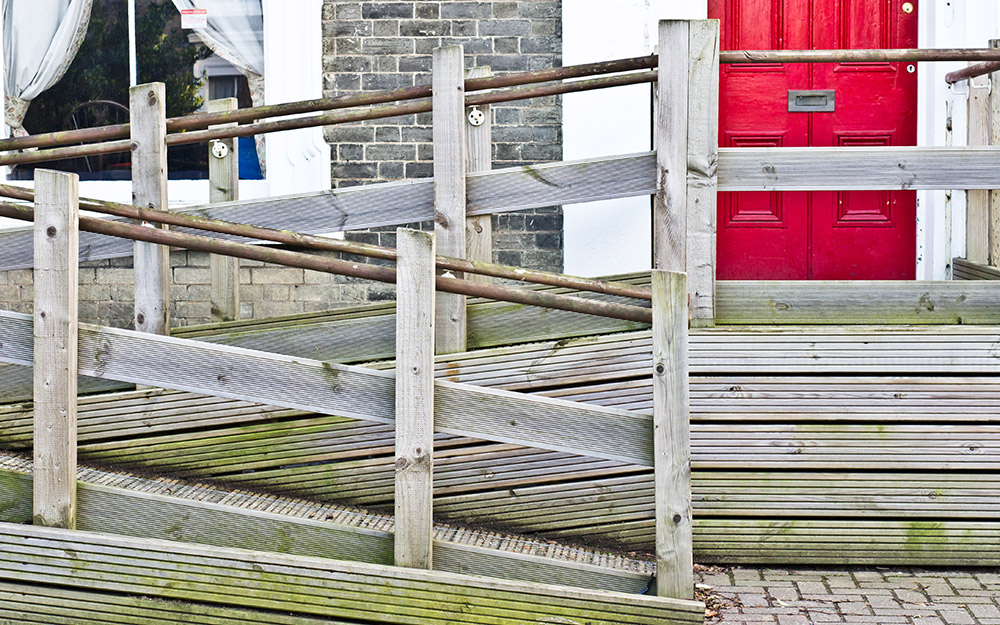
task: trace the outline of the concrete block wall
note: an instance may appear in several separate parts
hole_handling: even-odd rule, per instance
[[[324,87],[326,96],[403,87],[430,83],[431,51],[437,46],[463,44],[466,54],[466,67],[488,66],[497,74],[560,66],[562,41],[560,0],[503,1],[489,2],[420,0],[377,2],[325,0],[323,12],[324,52]],[[325,134],[333,149],[332,179],[335,187],[433,175],[430,113],[329,127]],[[493,166],[497,168],[562,159],[561,98],[549,97],[493,106]],[[493,217],[495,262],[562,271],[562,209],[555,207]],[[385,233],[351,235],[352,239],[388,245]]]

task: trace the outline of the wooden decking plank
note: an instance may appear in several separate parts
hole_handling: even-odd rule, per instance
[[[421,577],[414,577],[394,568],[271,554],[264,559],[250,553],[200,546],[192,548],[183,544],[76,533],[72,537],[41,533],[37,528],[17,528],[17,534],[10,534],[5,526],[0,526],[0,546],[5,552],[16,553],[21,560],[43,563],[56,569],[47,574],[39,572],[23,576],[29,580],[37,578],[65,584],[74,577],[65,577],[56,571],[64,567],[65,549],[73,549],[73,562],[88,561],[88,571],[104,570],[101,589],[120,590],[127,578],[146,592],[169,598],[183,592],[186,599],[202,596],[216,603],[239,586],[243,605],[267,608],[274,606],[277,596],[263,585],[275,580],[296,594],[283,593],[280,609],[332,616],[345,609],[358,610],[358,616],[377,605],[381,619],[398,621],[404,613],[426,620],[431,615],[420,607],[426,595],[428,608],[437,601],[437,619],[450,614],[441,607],[459,596],[469,613],[463,613],[462,621],[487,623],[496,621],[496,616],[517,614],[517,610],[541,613],[555,609],[557,614],[569,614],[565,610],[589,608],[598,619],[611,617],[611,606],[627,613],[629,622],[654,622],[656,612],[665,615],[675,606],[693,614],[700,605],[669,603],[665,600],[640,600],[613,593],[599,595],[569,588],[551,600],[546,593],[561,588],[470,578],[443,573],[421,572]],[[134,557],[141,557],[147,571],[139,578],[128,578]],[[172,581],[168,586],[150,578],[152,574],[166,575]],[[75,578],[78,586],[97,586],[91,578]],[[30,547],[16,547],[24,534],[30,534]],[[545,601],[544,609],[530,602],[538,598]],[[391,586],[394,600],[383,594]],[[330,567],[335,565],[337,576],[330,576]],[[170,572],[185,573],[181,578]],[[9,571],[0,560],[0,568]],[[215,594],[205,595],[209,588]]]

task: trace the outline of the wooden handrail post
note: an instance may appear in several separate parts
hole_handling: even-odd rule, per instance
[[[714,326],[715,308],[717,181],[719,101],[719,42],[720,22],[716,20],[696,20],[689,23],[689,76],[687,126],[687,212],[688,254],[685,267],[689,277],[689,289],[692,324],[699,326]]]
[[[34,235],[34,379],[33,524],[75,529],[76,517],[77,408],[79,255],[78,206],[78,175],[40,169],[35,171],[36,185]]]
[[[134,205],[161,210],[167,210],[167,182],[165,88],[163,83],[148,83],[130,88],[132,194]],[[134,297],[135,309],[134,324],[135,330],[164,335],[169,333],[169,296],[170,272],[168,247],[137,241],[134,245]],[[157,226],[143,222],[146,227]]]
[[[990,194],[989,190],[971,189],[966,191],[966,259],[972,263],[987,264],[989,257],[989,212]],[[990,112],[989,75],[969,79],[967,146],[989,146],[991,134],[989,114]]]
[[[211,318],[213,322],[237,320],[239,316],[239,260],[233,257],[211,254],[209,258],[210,268],[210,288]],[[208,144],[210,202],[226,202],[238,200],[239,173],[238,158],[238,139],[217,139]],[[238,109],[238,101],[235,97],[208,101],[208,113]]]
[[[465,174],[467,145],[464,94],[464,49],[461,45],[436,48],[433,53],[433,77],[432,75],[435,229],[439,254],[466,259],[466,179]],[[466,350],[466,321],[465,296],[439,293],[436,309],[436,353],[462,352]]]
[[[466,112],[468,142],[467,159],[467,173],[492,170],[492,150],[491,109],[489,104],[469,107]],[[466,217],[466,245],[469,260],[492,263],[492,215],[480,215]],[[489,66],[471,67],[467,74],[467,78],[484,78],[493,75]],[[477,282],[492,283],[491,277],[475,274],[468,274],[467,279]]]
[[[657,188],[653,209],[653,268],[681,272],[686,271],[687,255],[687,192],[688,74],[690,66],[689,41],[690,22],[686,20],[660,20],[659,25],[657,107],[655,115],[655,128],[657,163]]]
[[[655,537],[657,596],[691,599],[694,591],[693,566],[688,365],[688,332],[687,279],[685,273],[656,270],[652,271],[653,311],[653,400]]]
[[[433,519],[432,515],[434,426],[435,234],[401,228],[397,232],[396,338],[395,435],[395,514],[394,559],[396,565],[428,569],[432,568],[432,547]]]
[[[1000,268],[1000,188],[990,191],[988,225],[989,223],[989,265]],[[1000,71],[990,73],[991,87],[989,94],[990,145],[996,146],[1000,144]],[[1000,48],[1000,39],[990,40],[990,48]]]

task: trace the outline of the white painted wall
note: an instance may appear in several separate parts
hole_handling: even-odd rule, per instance
[[[992,0],[924,0],[919,6],[919,44],[921,48],[987,47],[990,39],[1000,38],[1000,4]],[[917,279],[937,280],[946,279],[951,257],[962,257],[965,253],[965,193],[958,190],[952,194],[950,255],[947,234],[949,220],[944,191],[918,191],[918,248]],[[945,145],[948,102],[952,105],[953,145],[965,145],[967,136],[967,84],[963,82],[950,89],[944,82],[944,75],[967,64],[938,62],[918,64],[918,145]]]
[[[563,3],[563,64],[569,65],[652,54],[656,45],[658,20],[666,18],[703,19],[707,14],[707,0],[623,0],[611,4],[597,0],[571,0]],[[570,274],[593,276],[644,270],[651,267],[650,198],[642,197],[564,206],[565,271]],[[563,100],[564,160],[649,151],[651,147],[651,85],[635,85],[566,95]]]
[[[312,99],[322,97],[322,0],[263,0],[265,56],[265,103],[272,104]],[[324,141],[321,128],[310,128],[269,134],[266,140],[266,175],[269,185],[269,196],[276,196],[325,190],[331,187],[330,146]]]

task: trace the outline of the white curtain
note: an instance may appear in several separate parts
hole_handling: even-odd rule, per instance
[[[85,37],[93,0],[2,0],[2,20],[4,53],[5,119],[16,137],[27,134],[21,125],[31,100],[60,80],[70,65]]]
[[[247,77],[253,106],[264,105],[264,57],[262,0],[172,0],[178,11],[186,9],[207,9],[207,27],[194,29],[203,42],[216,54],[240,70]],[[256,142],[259,161],[263,172],[265,160],[263,138],[258,136]]]

